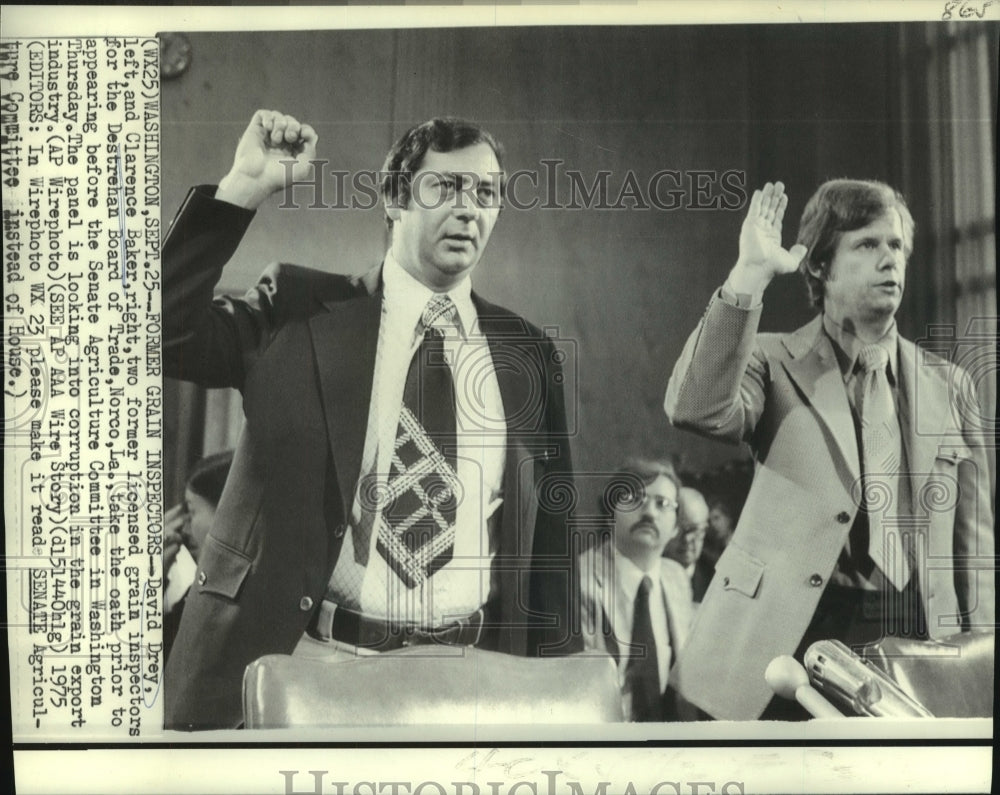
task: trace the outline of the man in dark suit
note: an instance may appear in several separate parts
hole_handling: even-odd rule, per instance
[[[802,652],[811,641],[831,637],[854,647],[890,635],[937,639],[964,630],[992,630],[994,619],[994,546],[990,481],[978,403],[967,372],[901,338],[895,324],[913,240],[913,220],[901,196],[883,183],[837,179],[821,186],[804,208],[797,246],[781,248],[781,226],[787,200],[780,182],[755,193],[741,231],[739,257],[723,287],[714,296],[676,364],[667,389],[665,409],[673,424],[734,443],[747,442],[756,457],[756,473],[732,540],[720,558],[674,678],[682,695],[716,718],[753,719],[761,715],[773,697],[763,675],[773,657]],[[790,334],[758,334],[763,291],[773,277],[800,267],[820,314],[808,325]]]
[[[213,288],[259,205],[271,194],[308,175],[318,139],[312,128],[278,112],[258,111],[238,145],[233,167],[217,188],[196,188],[189,194],[164,243],[164,354],[166,374],[210,387],[234,387],[242,392],[246,423],[165,676],[167,728],[235,727],[241,722],[241,681],[245,665],[264,654],[329,649],[331,658],[381,652],[416,643],[471,645],[517,655],[563,654],[578,649],[568,623],[573,563],[563,506],[549,495],[570,484],[571,468],[563,393],[562,352],[539,329],[472,292],[469,277],[483,253],[499,213],[504,184],[501,147],[486,130],[456,119],[435,119],[407,131],[391,150],[383,168],[382,193],[393,240],[382,265],[358,279],[283,264],[270,266],[244,298],[213,298]]]

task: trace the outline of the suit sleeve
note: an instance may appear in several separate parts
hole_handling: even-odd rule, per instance
[[[984,437],[978,425],[983,415],[971,380],[963,370],[957,370],[956,394],[960,396],[958,410],[961,418],[964,439],[971,453],[971,457],[958,463],[959,497],[955,515],[954,538],[955,585],[963,630],[993,630],[995,621],[995,544],[991,490],[991,474],[988,464]]]
[[[760,305],[749,309],[740,308],[724,300],[718,290],[710,302],[700,323],[688,339],[668,383],[664,406],[668,419],[677,427],[691,430],[710,437],[733,443],[748,441],[763,410],[769,374],[767,359],[757,342],[757,330],[762,309]]]
[[[249,366],[273,335],[276,324],[273,308],[274,282],[267,273],[243,299],[214,298],[214,289],[225,265],[234,253],[255,213],[215,199],[213,186],[199,186],[190,191],[165,238],[163,245],[163,353],[165,375],[194,382],[206,387],[233,387],[241,389]]]

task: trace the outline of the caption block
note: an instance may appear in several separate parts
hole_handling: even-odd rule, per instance
[[[160,326],[159,44],[155,38],[12,39],[0,42],[0,153],[3,176],[5,471],[6,567],[14,739],[62,736],[127,738],[159,733],[162,724],[161,663],[162,508]]]

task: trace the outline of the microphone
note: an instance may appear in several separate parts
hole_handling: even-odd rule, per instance
[[[817,689],[826,693],[834,700],[850,707],[856,714],[874,717],[934,717],[925,707],[906,693],[883,671],[857,655],[841,642],[833,639],[814,642],[805,653],[804,658],[810,679]]]
[[[809,677],[802,665],[789,655],[781,655],[772,660],[765,671],[765,680],[774,693],[786,699],[794,699],[815,718],[845,718],[843,714],[826,700],[822,695],[810,686]]]

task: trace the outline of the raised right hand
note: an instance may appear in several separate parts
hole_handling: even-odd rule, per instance
[[[781,245],[782,222],[788,199],[781,182],[765,184],[764,188],[754,192],[747,215],[742,225],[739,244],[739,258],[730,275],[730,285],[737,293],[760,293],[775,276],[794,271],[807,252],[807,247],[797,244],[786,250]]]
[[[216,198],[254,210],[270,195],[294,183],[308,178],[313,167],[309,162],[315,159],[318,136],[310,125],[300,123],[292,116],[269,110],[258,110],[240,139],[231,170],[219,185]]]

